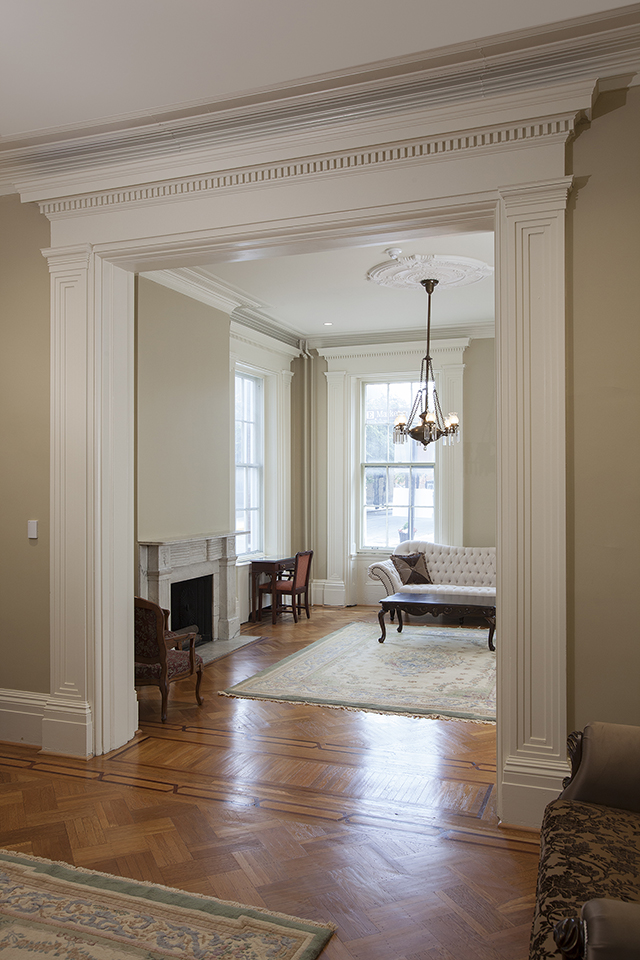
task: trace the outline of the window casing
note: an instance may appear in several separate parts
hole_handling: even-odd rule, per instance
[[[264,537],[264,390],[262,378],[236,371],[235,378],[235,514],[236,530],[247,530],[246,534],[237,535],[236,547],[238,555],[252,555],[263,551]]]
[[[436,529],[436,466],[437,444],[431,444],[426,448],[410,439],[404,444],[393,444],[393,425],[397,414],[410,411],[419,383],[410,381],[376,382],[362,383],[362,440],[360,502],[361,511],[360,534],[360,548],[392,550],[399,542],[410,538],[434,542]]]

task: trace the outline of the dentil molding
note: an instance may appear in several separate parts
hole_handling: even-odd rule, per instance
[[[447,161],[468,154],[486,153],[527,147],[535,143],[564,142],[573,135],[579,114],[573,113],[565,115],[548,117],[527,123],[500,124],[463,130],[446,136],[433,136],[401,142],[372,146],[362,150],[352,150],[321,154],[282,162],[228,169],[210,175],[190,177],[136,185],[125,189],[107,190],[66,196],[40,202],[40,211],[51,220],[70,218],[118,209],[194,199],[222,191],[226,192],[296,180],[321,178],[389,166],[407,165],[419,161]],[[30,199],[27,193],[22,199]]]

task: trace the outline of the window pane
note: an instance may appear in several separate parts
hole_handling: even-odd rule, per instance
[[[365,384],[363,395],[362,536],[362,546],[391,550],[400,542],[407,539],[421,539],[433,542],[435,536],[434,491],[436,444],[430,444],[425,448],[420,444],[410,440],[403,444],[393,444],[393,424],[397,414],[409,415],[420,386],[418,382]]]
[[[263,434],[262,381],[258,378],[237,373],[235,379],[235,409],[236,507],[236,529],[250,531],[247,535],[237,537],[236,548],[239,554],[262,551],[263,535],[263,463],[262,440]]]

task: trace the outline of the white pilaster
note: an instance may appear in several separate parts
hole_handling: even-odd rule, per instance
[[[107,751],[133,737],[137,722],[132,656],[133,630],[133,484],[133,275],[95,258],[88,246],[45,251],[50,266],[52,315],[51,370],[51,470],[52,474],[51,531],[51,693],[45,706],[42,728],[42,749],[52,752],[85,756]]]
[[[436,522],[437,526],[436,541],[453,545],[463,545],[464,527],[464,481],[463,444],[461,440],[449,446],[442,441],[438,443],[436,468],[437,474],[436,491],[437,499]],[[439,397],[444,416],[453,411],[459,414],[464,432],[463,402],[463,385],[464,365],[461,361],[463,350],[469,341],[465,339],[464,344],[454,349],[439,350],[437,342],[431,346]]]
[[[327,502],[327,578],[324,585],[324,604],[341,606],[347,604],[347,574],[346,565],[349,552],[348,535],[349,526],[347,512],[350,499],[348,443],[348,420],[347,376],[345,371],[326,372],[327,386],[327,475],[328,479]]]
[[[498,640],[498,771],[499,813],[504,822],[530,824],[539,822],[545,804],[558,794],[566,768],[566,578],[564,218],[570,178],[501,190],[498,224],[499,288],[496,337],[498,369]]]

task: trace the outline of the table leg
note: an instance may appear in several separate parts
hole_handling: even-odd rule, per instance
[[[252,571],[250,577],[251,575],[251,614],[250,618],[251,622],[257,622],[257,583],[258,575]]]
[[[397,631],[399,633],[401,633],[403,629],[403,624],[402,611],[400,607],[397,607],[398,624]]]
[[[378,643],[384,643],[386,636],[386,628],[384,620],[385,612],[387,612],[383,609],[381,609],[378,615],[378,617],[381,629],[381,635],[378,639]]]
[[[272,624],[276,624],[277,607],[276,596],[276,589],[275,585],[277,578],[277,571],[274,565],[271,577],[271,595],[272,617]]]

